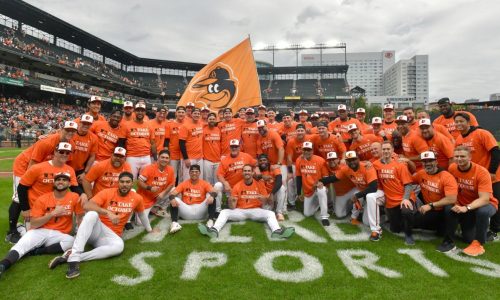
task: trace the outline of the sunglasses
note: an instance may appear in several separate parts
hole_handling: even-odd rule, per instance
[[[62,155],[68,155],[72,152],[68,151],[62,150],[58,150],[57,152]]]

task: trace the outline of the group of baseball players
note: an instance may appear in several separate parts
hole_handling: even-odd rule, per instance
[[[483,255],[485,242],[496,239],[499,226],[498,201],[500,194],[499,172],[500,152],[496,140],[490,132],[479,127],[476,119],[470,112],[454,111],[448,98],[439,99],[438,103],[441,115],[432,123],[427,112],[404,107],[402,115],[396,117],[394,106],[390,103],[383,105],[383,117],[374,117],[369,124],[365,123],[365,109],[359,108],[351,118],[345,105],[338,105],[338,117],[331,121],[328,113],[289,112],[276,121],[277,112],[264,106],[243,108],[236,112],[227,107],[214,114],[208,107],[198,108],[192,103],[175,108],[175,119],[167,120],[168,108],[158,108],[154,118],[147,118],[145,101],[125,102],[123,108],[113,110],[107,119],[100,113],[102,100],[94,95],[88,103],[88,112],[76,120],[66,121],[59,131],[44,136],[15,159],[13,167],[13,197],[9,212],[9,229],[5,241],[15,244],[0,263],[0,275],[25,255],[61,254],[50,261],[49,268],[53,269],[62,264],[68,263],[67,279],[80,276],[80,262],[116,256],[123,252],[122,232],[139,225],[154,234],[159,230],[150,228],[149,213],[171,218],[170,234],[183,229],[178,220],[200,220],[198,227],[201,234],[216,239],[227,221],[251,220],[268,223],[273,238],[288,238],[294,234],[294,228],[281,226],[289,210],[296,210],[299,201],[306,217],[317,215],[323,226],[330,226],[330,212],[338,218],[348,218],[354,226],[370,226],[370,241],[380,241],[383,227],[394,233],[403,233],[406,245],[414,245],[413,229],[417,228],[433,230],[444,239],[436,250],[443,252],[454,251],[457,234],[469,245],[462,252],[472,256]],[[21,234],[17,224],[21,214],[28,232]],[[94,248],[85,252],[87,243]]]

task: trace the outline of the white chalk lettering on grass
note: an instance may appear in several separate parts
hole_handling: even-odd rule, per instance
[[[297,224],[306,218],[303,215],[295,211],[289,211],[288,216],[289,220],[282,222],[282,225],[288,227],[295,227],[295,236],[299,236],[309,242],[316,243],[327,243],[326,239],[307,229]],[[268,226],[264,224],[267,236],[269,240],[274,242],[277,241],[285,241],[286,239],[275,238],[271,238],[271,231]]]
[[[241,236],[231,235],[231,230],[232,226],[237,225],[243,225],[246,223],[243,221],[239,222],[236,222],[226,223],[219,233],[219,234],[218,238],[213,238],[209,240],[213,243],[249,243],[252,241],[252,237],[246,236]]]
[[[120,285],[127,286],[131,286],[136,285],[143,282],[148,281],[153,277],[154,273],[154,269],[148,264],[143,260],[146,258],[155,258],[160,256],[162,254],[156,251],[154,252],[142,252],[133,256],[129,261],[133,267],[139,271],[140,276],[135,278],[124,275],[118,275],[114,276],[111,280],[116,283]]]
[[[171,223],[169,219],[167,218],[163,218],[153,227],[159,229],[159,232],[155,233],[149,233],[142,238],[141,243],[157,243],[163,241],[163,240],[168,233]]]
[[[317,258],[302,251],[271,251],[263,254],[254,265],[257,272],[264,277],[267,278],[278,281],[291,282],[303,282],[312,281],[323,276],[323,266]],[[282,271],[276,270],[273,266],[274,259],[285,256],[298,258],[302,265],[301,269],[293,271]]]
[[[141,225],[135,225],[133,229],[124,231],[122,235],[123,240],[128,240],[132,239],[136,237],[145,231],[145,228]],[[155,219],[156,221],[156,216],[150,216],[149,218],[151,224]]]
[[[448,277],[448,274],[442,269],[436,265],[431,261],[425,257],[423,251],[419,249],[398,249],[397,252],[401,254],[405,254],[407,255],[426,270],[430,273],[436,276],[441,277]]]
[[[355,242],[368,242],[370,234],[369,228],[365,226],[359,226],[360,232],[353,234],[348,234],[343,232],[341,228],[336,223],[346,223],[346,220],[334,220],[330,224],[330,226],[323,226],[324,230],[329,234],[330,238],[334,241],[342,242],[346,241]],[[317,217],[318,221],[321,220]]]
[[[377,272],[386,277],[393,278],[398,278],[403,276],[398,272],[375,264],[380,259],[377,255],[371,252],[366,250],[356,249],[348,249],[346,250],[338,250],[337,253],[339,257],[343,263],[355,278],[367,278],[368,274],[365,269]]]
[[[450,253],[446,253],[447,256],[457,261],[462,262],[473,264],[479,267],[471,267],[471,271],[472,271],[481,275],[489,277],[500,278],[500,265],[488,261],[475,258],[467,257],[458,254],[453,252],[448,252]]]
[[[213,268],[221,266],[227,263],[227,256],[225,253],[217,252],[193,252],[190,253],[184,266],[182,274],[180,278],[186,280],[196,280],[202,268]]]

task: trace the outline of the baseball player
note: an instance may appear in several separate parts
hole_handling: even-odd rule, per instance
[[[218,168],[220,164],[221,156],[221,135],[220,130],[217,126],[216,118],[217,118],[215,113],[209,113],[207,120],[208,124],[204,126],[203,131],[203,172],[204,170],[203,178],[213,186],[218,180],[216,174]]]
[[[75,171],[77,177],[77,181],[81,184],[83,179],[94,163],[97,151],[98,151],[98,139],[89,129],[93,122],[93,117],[87,114],[81,115],[81,117],[76,134],[72,138],[70,142],[74,147],[68,163]]]
[[[153,133],[153,138],[155,142],[156,146],[156,148],[158,152],[164,148],[164,146],[166,130],[167,123],[165,119],[166,119],[167,109],[164,107],[160,107],[160,109],[156,112],[156,116],[155,118],[148,121],[148,125],[151,130]]]
[[[310,141],[311,137],[306,135],[306,127],[302,124],[296,124],[296,135],[287,140],[285,152],[287,164],[287,177],[282,178],[286,180],[287,188],[286,192],[287,192],[289,207],[291,210],[295,209],[296,193],[295,174],[296,176],[295,162],[302,154],[302,147],[304,142]]]
[[[172,224],[170,229],[170,233],[174,233],[182,229],[182,227],[178,222],[179,215],[182,219],[190,220],[198,220],[206,218],[208,211],[208,222],[209,226],[212,226],[215,219],[215,212],[216,207],[215,202],[216,195],[214,188],[207,182],[199,178],[201,171],[199,166],[194,164],[190,166],[189,173],[190,178],[187,180],[179,184],[176,188],[171,191],[169,196],[171,208],[171,212]]]
[[[282,183],[283,181],[281,171],[279,168],[271,166],[268,158],[266,154],[260,154],[258,157],[258,166],[260,171],[260,175],[256,175],[256,178],[264,181],[266,189],[266,193],[270,195],[271,209],[275,206],[276,215],[277,221],[284,221],[284,214],[286,210],[285,204],[286,190]]]
[[[98,137],[98,148],[96,156],[96,161],[102,161],[110,158],[112,155],[116,147],[125,147],[125,135],[126,137],[125,127],[121,125],[122,115],[122,111],[118,109],[114,109],[111,113],[108,121],[100,121],[94,122],[90,130],[93,133]]]
[[[88,110],[86,113],[87,114],[91,116],[92,116],[94,121],[104,121],[106,120],[104,116],[100,113],[102,105],[102,98],[94,95],[90,97],[89,101],[87,102]],[[80,123],[81,119],[82,118],[78,118],[74,120],[76,123]]]
[[[396,117],[394,109],[394,105],[390,103],[386,104],[384,104],[383,109],[383,118],[382,129],[387,133],[392,134],[393,131],[397,129],[397,125],[395,122],[395,117]]]
[[[455,111],[453,108],[449,98],[445,97],[438,100],[438,105],[441,115],[434,120],[432,125],[439,124],[445,126],[455,139],[460,135],[460,131],[457,128],[455,123],[454,116],[458,113],[464,113],[468,115],[470,119],[470,124],[473,126],[479,126],[477,120],[473,114],[469,112],[465,111]]]
[[[253,157],[257,157],[257,142],[259,134],[257,127],[255,115],[255,110],[252,108],[246,108],[246,119],[244,123],[242,123],[242,130],[241,134],[242,144],[242,151],[248,154]]]
[[[81,219],[83,212],[78,200],[79,198],[78,194],[68,191],[70,183],[71,174],[62,172],[54,175],[53,187],[53,191],[42,195],[37,200],[31,210],[31,228],[11,249],[0,263],[0,275],[13,265],[21,258],[27,254],[36,255],[62,253],[72,246],[74,239],[70,234],[73,226],[73,214],[78,215],[76,219]]]
[[[453,156],[454,142],[438,132],[434,131],[433,127],[431,123],[430,119],[419,119],[419,125],[421,136],[425,142],[429,151],[433,151],[436,155],[438,162],[439,167],[444,169],[448,169],[449,163],[452,162]]]
[[[48,266],[52,269],[63,263],[69,262],[68,270],[66,274],[66,278],[71,279],[79,276],[80,272],[79,265],[81,261],[87,261],[107,258],[121,254],[124,248],[124,243],[120,236],[129,217],[135,211],[140,213],[140,219],[147,232],[152,232],[148,217],[144,212],[143,198],[132,190],[133,182],[133,174],[126,172],[120,173],[118,188],[112,188],[101,191],[82,207],[87,211],[78,229],[72,248],[68,250],[61,256],[55,257]],[[85,252],[85,245],[88,243],[94,247],[92,250]]]
[[[350,137],[348,133],[348,124],[356,124],[357,128],[360,128],[361,126],[360,122],[356,118],[352,118],[348,116],[347,106],[341,103],[338,107],[338,118],[328,124],[328,131],[333,132],[340,138],[341,142],[345,143],[345,147],[349,147]],[[341,153],[337,152],[338,155],[343,155]],[[323,156],[324,159],[327,156]]]
[[[123,117],[120,122],[120,125],[123,126],[128,122],[133,120],[134,118],[134,105],[132,101],[125,101],[123,105]]]
[[[182,161],[182,180],[185,180],[189,178],[189,168],[191,164],[198,164],[201,168],[203,175],[203,125],[200,119],[200,110],[197,108],[193,108],[191,116],[192,117],[185,120],[180,128],[179,135],[179,145],[183,160]]]
[[[230,151],[230,147],[229,142],[234,139],[241,140],[241,127],[244,121],[240,119],[234,119],[231,108],[224,108],[223,113],[224,120],[221,121],[218,125],[221,131],[221,154],[225,156],[229,155]]]
[[[254,173],[252,165],[246,164],[243,168],[243,175],[244,179],[236,184],[232,190],[229,202],[230,209],[225,209],[221,211],[215,223],[212,227],[199,223],[198,228],[202,234],[212,237],[216,237],[227,221],[235,221],[252,220],[267,223],[272,233],[272,237],[287,238],[291,236],[295,231],[294,227],[280,228],[279,224],[273,212],[262,208],[263,205],[269,202],[269,195],[266,190],[264,182],[253,179]]]
[[[339,218],[343,218],[347,216],[351,201],[350,201],[355,193],[359,192],[355,186],[351,181],[347,179],[342,179],[344,180],[337,181],[327,187],[328,196],[329,202],[334,204],[334,211],[335,215]],[[329,175],[333,175],[340,169],[341,165],[340,159],[335,152],[329,152],[327,155],[327,169]]]
[[[184,106],[177,106],[175,114],[175,120],[167,123],[167,127],[164,145],[164,148],[169,149],[170,153],[170,163],[174,170],[174,175],[176,182],[179,177],[182,169],[181,162],[181,153],[179,143],[179,134],[180,128],[184,122],[186,110]]]
[[[348,125],[348,132],[351,138],[351,143],[349,149],[357,153],[361,160],[369,161],[372,157],[371,150],[371,144],[374,142],[382,142],[383,139],[372,134],[362,134],[357,125],[353,123]]]

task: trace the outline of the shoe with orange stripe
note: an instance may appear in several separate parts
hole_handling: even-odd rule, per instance
[[[361,211],[363,207],[360,201],[357,199],[357,200],[353,202],[353,204],[355,207],[355,209],[359,211],[360,209]]]
[[[357,219],[355,218],[351,218],[351,224],[354,225],[360,225],[363,223],[361,222]]]
[[[463,253],[470,256],[479,256],[485,253],[485,249],[484,248],[477,240],[474,240],[470,245],[463,250]]]

